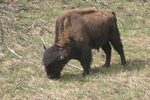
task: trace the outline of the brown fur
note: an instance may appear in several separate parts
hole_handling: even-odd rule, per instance
[[[65,44],[68,43],[69,43],[69,38],[73,37],[79,40],[80,41],[85,41],[90,42],[90,40],[86,39],[88,38],[94,39],[95,37],[99,37],[103,35],[104,34],[105,36],[105,33],[101,34],[97,34],[106,30],[108,33],[108,28],[110,28],[110,25],[111,27],[114,22],[115,24],[115,20],[113,20],[113,18],[115,19],[114,12],[105,10],[98,10],[91,8],[87,8],[89,9],[77,10],[72,10],[62,14],[63,15],[59,16],[56,22],[56,28],[55,32],[56,36],[55,37],[55,43],[61,47],[65,47]],[[80,29],[80,30],[85,33],[77,34],[75,33],[79,30],[76,29]],[[93,30],[90,32],[86,31],[86,28],[88,28],[88,30]],[[79,22],[74,22],[77,20],[75,20],[76,18]],[[97,49],[101,46],[97,46],[99,47],[94,47]],[[74,23],[76,23],[72,26],[70,25]],[[95,27],[91,25],[95,24]],[[80,20],[81,22],[85,22],[84,23],[80,23]],[[79,26],[83,26],[83,28],[81,27]],[[94,34],[89,34],[92,33]],[[71,21],[72,19],[72,23]],[[58,35],[59,33],[59,37]],[[102,26],[99,26],[100,25]],[[85,26],[87,27],[84,27]],[[58,28],[60,29],[57,29]],[[86,38],[85,37],[86,35]]]
[[[110,67],[111,49],[110,43],[112,44],[115,49],[119,54],[121,58],[121,62],[124,67],[127,65],[126,60],[124,55],[123,46],[121,42],[120,35],[117,26],[117,22],[115,14],[113,11],[105,10],[98,10],[91,8],[86,8],[88,9],[84,9],[80,10],[81,9],[71,10],[66,12],[59,16],[58,17],[56,21],[55,32],[55,42],[54,46],[51,47],[51,49],[46,51],[46,52],[51,53],[55,53],[55,55],[44,55],[42,59],[46,59],[57,58],[57,56],[66,55],[64,60],[62,60],[62,62],[52,59],[54,60],[43,60],[43,63],[47,63],[46,69],[48,66],[50,69],[48,70],[54,70],[50,68],[50,67],[54,68],[56,65],[53,65],[52,62],[57,64],[58,68],[59,65],[61,70],[62,68],[62,63],[63,61],[67,63],[70,59],[75,59],[79,60],[84,70],[82,75],[86,75],[90,73],[89,72],[90,65],[92,61],[92,56],[91,49],[98,49],[98,51],[100,47],[102,48],[106,55],[106,59],[105,63],[102,67]],[[61,48],[61,54],[60,51],[58,48]],[[56,49],[56,51],[53,50]],[[59,73],[61,72],[56,72]],[[52,74],[54,73],[49,73]]]

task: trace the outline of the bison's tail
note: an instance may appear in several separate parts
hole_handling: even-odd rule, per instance
[[[119,33],[119,30],[117,24],[117,20],[115,12],[111,11],[111,12],[114,16],[115,28],[118,33]]]
[[[115,12],[112,11],[112,13],[115,17],[116,16]]]
[[[114,22],[113,26],[110,30],[110,31],[113,35],[114,36],[120,41],[121,40],[120,37],[120,33],[118,28],[116,15],[115,12],[111,11],[111,13],[115,16],[113,18]]]
[[[117,21],[115,12],[111,11],[114,16],[115,20],[115,24]]]

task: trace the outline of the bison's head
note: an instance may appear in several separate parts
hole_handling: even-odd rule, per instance
[[[48,77],[53,79],[56,78],[60,78],[60,76],[61,72],[65,65],[69,60],[68,58],[68,54],[61,48],[55,45],[52,46],[45,51],[43,57],[43,65],[45,66],[45,70],[47,74]]]

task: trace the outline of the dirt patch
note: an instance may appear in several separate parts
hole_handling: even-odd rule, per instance
[[[2,61],[0,62],[2,66],[9,66],[19,62],[21,61],[18,59],[14,59],[16,58],[10,60],[4,61]]]
[[[5,58],[5,54],[4,53],[0,53],[0,61],[4,56]]]
[[[35,35],[36,36],[41,34],[42,28],[41,27],[37,27],[33,30],[32,35]]]
[[[9,66],[13,64],[13,62],[9,60],[10,61],[3,61],[1,62],[2,66]]]

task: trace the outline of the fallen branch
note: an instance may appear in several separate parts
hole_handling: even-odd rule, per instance
[[[76,66],[72,64],[68,63],[67,65],[72,67],[83,71],[83,69]]]
[[[7,46],[8,50],[21,59],[24,58],[18,54],[13,50],[8,47]]]
[[[46,44],[46,43],[42,37],[40,37],[40,38],[44,44],[45,46]]]
[[[47,0],[44,0],[50,8],[51,8],[51,6]]]
[[[5,71],[0,68],[0,72],[4,73]]]
[[[28,62],[29,63],[34,63],[30,61],[29,61],[18,54],[13,50],[8,47],[7,46],[8,50],[21,59],[22,59]]]
[[[28,92],[22,85],[21,87],[20,81],[19,79],[19,82],[15,82],[15,84],[14,88],[12,92],[13,94],[16,90],[16,89],[20,87],[21,88],[26,92]]]
[[[42,40],[42,41],[44,45],[44,48],[46,51],[47,47],[46,43],[42,37],[39,38]]]
[[[48,43],[41,37],[39,38],[42,40],[44,47],[45,51],[49,46],[47,45]],[[51,46],[52,46],[52,44],[48,44]]]
[[[13,14],[5,10],[0,9],[0,11],[6,14],[8,14],[12,15]]]

